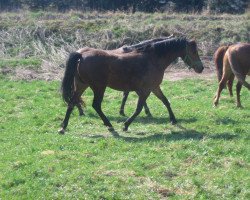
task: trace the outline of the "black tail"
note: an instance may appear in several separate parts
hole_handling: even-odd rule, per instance
[[[66,63],[66,67],[64,75],[62,82],[61,89],[63,100],[67,103],[69,103],[73,95],[74,89],[74,78],[77,67],[77,64],[78,60],[82,58],[82,56],[80,53],[74,52],[72,53],[70,53],[69,57]]]

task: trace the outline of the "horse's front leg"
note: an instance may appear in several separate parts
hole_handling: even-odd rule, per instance
[[[171,107],[169,102],[165,95],[163,93],[161,89],[159,88],[161,87],[158,87],[152,91],[156,96],[157,97],[160,99],[167,108],[168,110],[171,124],[176,124],[177,122],[174,114]]]
[[[146,100],[150,93],[150,91],[145,91],[141,92],[138,92],[136,93],[140,96],[139,97],[136,110],[130,118],[129,118],[125,121],[123,130],[126,131],[127,131],[129,126],[136,117],[138,115],[139,115],[142,110],[144,103],[145,105]]]
[[[109,131],[114,131],[114,129],[112,125],[108,119],[102,111],[101,106],[101,104],[103,99],[105,88],[101,88],[103,89],[93,89],[94,94],[94,98],[93,101],[92,106],[101,118],[104,124],[104,125],[108,127]]]

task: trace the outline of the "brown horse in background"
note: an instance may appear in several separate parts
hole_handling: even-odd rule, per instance
[[[234,77],[235,76],[238,80],[236,87],[237,99],[237,107],[241,107],[240,97],[240,93],[242,86],[243,85],[250,90],[250,84],[245,81],[246,75],[250,75],[250,58],[249,60],[250,52],[250,44],[248,43],[245,43],[241,44],[237,44],[222,48],[217,50],[219,52],[217,56],[217,61],[221,62],[221,61],[223,57],[223,70],[222,68],[223,73],[221,73],[218,69],[218,79],[220,80],[219,85],[216,96],[215,95],[214,105],[216,106],[218,105],[221,92],[225,86],[228,81],[229,87],[229,91],[231,90],[230,94],[232,94],[232,84]],[[222,74],[221,80],[220,78],[220,74]]]
[[[79,103],[79,96],[89,87],[91,88],[94,94],[93,104],[92,105],[104,123],[110,130],[114,130],[110,122],[102,111],[101,105],[106,87],[122,91],[135,91],[139,97],[136,110],[132,116],[125,121],[123,130],[127,130],[129,126],[136,117],[141,111],[144,104],[150,93],[153,92],[163,103],[167,107],[169,114],[171,123],[174,124],[177,122],[169,102],[160,89],[160,85],[163,79],[164,71],[176,58],[181,57],[186,64],[192,68],[198,73],[202,72],[204,68],[198,54],[197,46],[195,41],[189,41],[186,39],[175,39],[177,38],[154,43],[140,49],[124,54],[119,54],[102,50],[98,50],[88,51],[83,54],[76,52],[70,54],[66,66],[65,72],[62,83],[62,96],[64,100],[68,105],[67,111],[59,133],[64,133],[68,123],[70,115],[75,105]]]
[[[106,52],[112,53],[119,54],[129,53],[133,51],[141,48],[147,46],[145,45],[153,44],[153,43],[165,40],[170,39],[174,37],[175,36],[171,35],[167,37],[163,37],[147,40],[146,40],[136,44],[128,46],[123,46],[117,49],[110,50],[106,50]],[[123,94],[122,102],[120,108],[120,112],[119,110],[120,115],[125,116],[124,109],[126,101],[128,97],[129,93],[128,91],[124,91]],[[98,49],[87,47],[85,47],[80,49],[76,52],[83,54],[88,51],[91,51],[96,50]],[[80,103],[76,105],[79,111],[79,116],[84,115],[84,113],[81,105],[83,101],[80,98]],[[145,112],[147,116],[152,116],[146,102],[145,101],[144,108]]]
[[[229,46],[222,46],[218,48],[214,54],[214,60],[217,74],[218,82],[220,82],[222,78],[223,72],[223,59],[226,52]],[[229,91],[230,96],[233,96],[232,87],[233,86],[234,74],[232,74],[229,78],[227,82],[227,87]]]

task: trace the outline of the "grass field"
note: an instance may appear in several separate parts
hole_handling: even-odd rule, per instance
[[[188,79],[180,81],[164,81],[162,85],[163,91],[170,100],[179,125],[170,125],[167,110],[152,94],[148,100],[153,117],[148,119],[143,112],[131,125],[128,132],[121,131],[126,118],[118,115],[122,93],[107,89],[103,105],[103,109],[111,121],[119,136],[114,136],[108,132],[91,106],[92,93],[89,89],[84,96],[87,106],[85,110],[86,116],[79,117],[76,109],[71,117],[67,131],[65,135],[59,135],[57,131],[65,113],[66,108],[59,94],[59,82],[33,81],[12,81],[2,76],[0,78],[0,161],[0,199],[160,199],[164,198],[181,199],[250,199],[250,148],[249,144],[250,122],[250,93],[243,87],[242,92],[242,99],[243,109],[235,108],[235,98],[230,98],[227,91],[224,91],[218,108],[212,108],[212,99],[218,86],[216,80],[208,80]],[[135,94],[131,95],[125,109],[128,116],[134,111],[137,98]]]

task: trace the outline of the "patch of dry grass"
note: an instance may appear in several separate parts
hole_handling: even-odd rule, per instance
[[[141,13],[125,13],[119,12],[115,13],[109,12],[104,13],[92,12],[83,12],[72,11],[67,13],[37,12],[21,11],[17,13],[0,13],[0,60],[7,59],[24,59],[35,58],[42,61],[40,70],[44,75],[46,79],[60,79],[62,73],[62,69],[69,52],[74,51],[82,47],[87,46],[98,48],[107,49],[117,48],[125,44],[133,44],[146,39],[174,34],[177,36],[184,36],[188,38],[196,38],[200,52],[203,57],[204,62],[208,62],[207,67],[214,68],[211,64],[212,55],[219,45],[238,42],[249,42],[249,29],[250,27],[248,14],[242,15],[209,15],[205,13],[201,15],[196,14],[158,13],[149,14]]]

